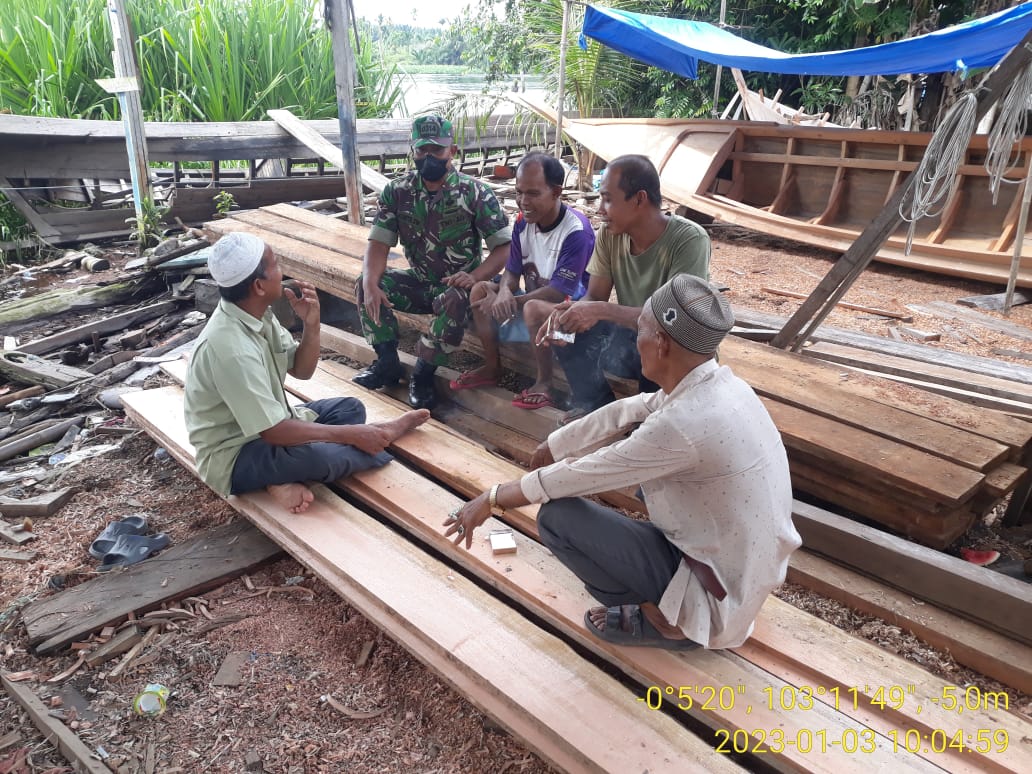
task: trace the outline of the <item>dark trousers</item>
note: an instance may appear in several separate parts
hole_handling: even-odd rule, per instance
[[[587,331],[577,334],[574,343],[554,348],[558,360],[563,367],[570,386],[572,407],[591,411],[614,400],[614,394],[605,376],[606,371],[619,377],[638,380],[640,392],[655,392],[660,388],[642,375],[640,358],[636,344],[637,331],[605,321],[597,324]]]
[[[262,489],[271,485],[306,482],[310,481],[328,483],[361,471],[386,464],[393,458],[386,451],[376,455],[368,454],[351,445],[323,442],[310,443],[293,446],[274,446],[259,438],[243,445],[234,465],[231,481],[231,494],[237,494]],[[303,405],[319,414],[315,422],[330,425],[355,425],[365,423],[366,412],[362,403],[356,398],[342,397],[314,401]]]
[[[416,353],[418,358],[437,366],[447,364],[448,354],[461,344],[470,315],[469,291],[448,286],[440,282],[428,282],[417,276],[413,270],[387,269],[379,284],[394,309],[381,305],[379,324],[375,324],[364,308],[364,295],[361,274],[356,283],[356,295],[363,333],[371,345],[397,341],[399,333],[399,326],[393,310],[418,314],[432,314],[428,333],[420,337]]]
[[[563,564],[578,576],[589,593],[607,607],[648,602],[658,604],[682,559],[680,551],[650,522],[636,521],[583,498],[561,498],[542,505],[537,516],[540,541],[549,548]]]

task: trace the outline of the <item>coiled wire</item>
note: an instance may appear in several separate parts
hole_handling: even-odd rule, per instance
[[[901,218],[909,223],[905,252],[909,255],[918,219],[940,214],[942,206],[935,209],[949,193],[961,164],[964,160],[969,142],[976,125],[976,115],[977,99],[973,92],[967,92],[952,106],[943,121],[935,132],[915,173],[913,184],[909,187],[900,203],[899,212]]]
[[[1003,98],[999,101],[999,109],[988,138],[988,149],[984,167],[990,175],[990,187],[993,197],[993,205],[997,203],[1001,182],[1020,184],[1024,179],[1007,180],[1004,175],[1017,166],[1021,154],[1013,152],[1014,145],[1025,137],[1027,125],[1027,113],[1032,92],[1032,62],[1008,86]]]

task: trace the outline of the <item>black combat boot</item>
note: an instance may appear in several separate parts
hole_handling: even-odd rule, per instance
[[[398,358],[396,341],[392,341],[373,345],[378,357],[373,364],[360,372],[353,377],[353,382],[368,389],[378,389],[382,387],[396,385],[404,375],[404,370]]]
[[[419,359],[409,381],[409,404],[416,409],[424,408],[429,409],[433,407],[436,401],[436,393],[434,385],[434,373],[437,367]]]

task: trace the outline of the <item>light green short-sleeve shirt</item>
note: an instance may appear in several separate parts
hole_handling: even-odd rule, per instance
[[[708,281],[711,243],[707,233],[701,226],[683,217],[671,215],[665,231],[654,244],[638,255],[631,255],[630,238],[627,234],[615,235],[610,233],[605,225],[599,228],[593,254],[587,268],[589,275],[612,278],[618,301],[621,306],[641,307],[652,293],[677,274],[688,273]]]
[[[260,433],[289,418],[311,421],[316,415],[308,409],[292,409],[287,400],[283,385],[288,371],[293,365],[297,344],[269,310],[260,320],[233,303],[222,300],[201,334],[190,361],[185,388],[185,418],[191,444],[195,447],[197,469],[202,480],[222,495],[229,495],[233,468],[241,447],[259,437]]]

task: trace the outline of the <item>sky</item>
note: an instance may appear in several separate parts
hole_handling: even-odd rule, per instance
[[[423,0],[419,3],[415,0],[354,0],[355,15],[375,22],[379,14],[397,24],[413,24],[417,26],[436,27],[440,18],[451,20],[460,14],[465,7],[477,0]]]

